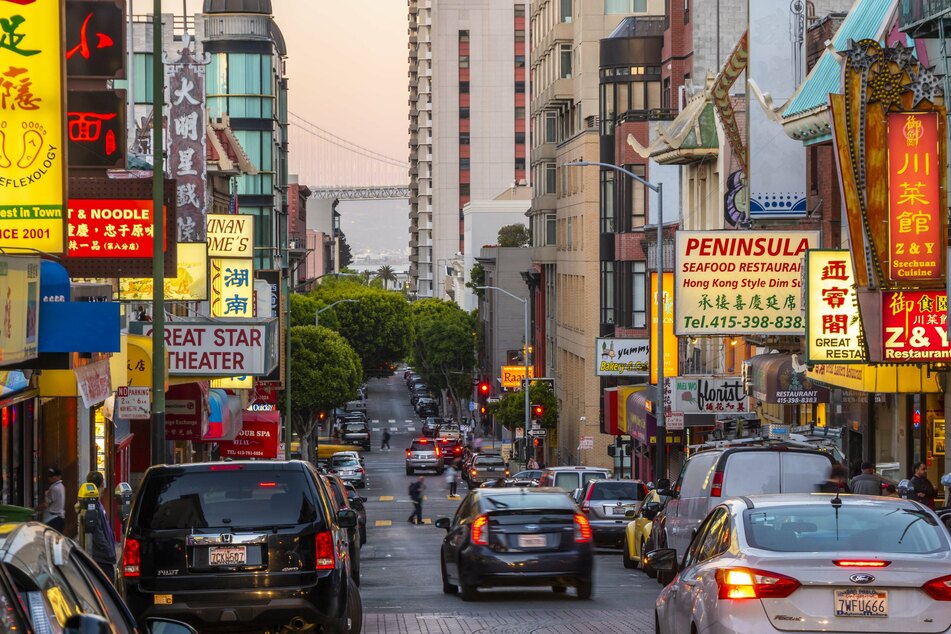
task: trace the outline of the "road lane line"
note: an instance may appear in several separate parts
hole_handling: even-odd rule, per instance
[[[394,496],[390,495],[383,495],[385,496],[380,496],[379,501],[383,502],[392,501],[394,500]]]
[[[392,525],[392,521],[390,520],[376,520],[375,522],[375,526],[378,527],[387,527]]]
[[[393,426],[395,427],[390,427],[390,430],[393,431],[398,431],[398,427]]]

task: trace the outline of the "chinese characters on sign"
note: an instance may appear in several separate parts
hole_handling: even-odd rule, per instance
[[[948,313],[947,291],[884,291],[882,299],[882,308],[883,360],[888,361],[914,362],[929,361],[948,361],[951,357],[951,346],[948,341],[947,323]]]
[[[67,123],[69,159],[70,166],[81,167],[100,167],[109,168],[124,165],[125,149],[125,106],[124,91],[79,91],[69,90],[67,97]]]
[[[211,260],[211,281],[212,285],[211,306],[211,316],[216,317],[247,318],[253,317],[253,301],[254,297],[253,288],[253,260],[232,258],[222,259],[215,258]]]
[[[153,234],[154,222],[152,200],[75,200],[71,199],[69,203],[68,216],[69,221],[68,256],[79,258],[151,258],[153,253]]]
[[[596,342],[596,350],[600,356],[597,362],[596,376],[646,376],[649,369],[649,343],[647,339],[628,339],[598,338]]]
[[[776,334],[801,335],[804,331],[804,321],[801,312],[801,271],[806,250],[818,246],[818,233],[810,231],[679,231],[676,235],[676,257],[675,330],[678,335],[711,335]]]
[[[60,3],[52,1],[24,2],[0,2],[0,247],[28,248],[51,253],[63,253],[65,245],[64,182],[62,114],[61,41]]]
[[[253,258],[254,238],[254,217],[249,215],[207,214],[207,232],[208,256],[212,258],[218,257],[233,258]]]
[[[864,335],[857,299],[851,256],[849,250],[808,250],[806,263],[807,279],[806,305],[807,317],[807,360],[811,362],[864,362],[866,358]]]
[[[678,340],[674,332],[674,273],[664,273],[663,280],[663,318],[664,356],[663,360],[665,377],[676,376],[679,372],[679,355]],[[657,299],[657,284],[656,273],[651,273],[650,314],[650,347],[651,351],[650,360],[650,380],[651,384],[657,384],[658,376],[656,313]]]
[[[99,77],[110,79],[119,77],[124,66],[125,36],[125,15],[122,7],[110,2],[82,0],[69,0],[66,4],[66,67],[67,75],[72,78],[89,77]]]
[[[186,47],[179,62],[166,64],[165,99],[169,124],[167,138],[167,166],[168,176],[177,180],[177,197],[178,219],[177,233],[179,242],[203,242],[206,238],[206,180],[205,165],[206,143],[206,119],[204,103],[205,85],[205,67],[197,62]]]
[[[699,376],[701,377],[674,377],[665,379],[665,401],[668,412],[717,414],[741,413],[749,410],[747,397],[742,378],[738,377]]]
[[[208,299],[207,271],[208,267],[207,246],[201,243],[177,243],[177,275],[173,278],[165,277],[164,284],[166,301],[202,301]],[[146,301],[153,300],[153,278],[120,278],[117,298],[121,301],[133,300]]]
[[[944,168],[940,160],[938,146],[938,112],[917,112],[913,113],[892,113],[888,115],[888,159],[887,163],[889,200],[888,231],[889,240],[888,265],[889,279],[896,281],[931,280],[942,275],[941,259],[944,253],[943,227],[942,216],[945,212],[944,195],[941,190],[940,179]]]

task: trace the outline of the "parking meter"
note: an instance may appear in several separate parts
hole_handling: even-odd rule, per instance
[[[130,514],[133,491],[131,485],[126,482],[121,482],[116,486],[115,493],[117,499],[119,503],[119,511],[122,522],[125,522],[129,515]]]
[[[90,553],[91,547],[91,538],[97,524],[98,518],[98,512],[97,507],[99,496],[99,491],[95,484],[87,482],[80,485],[78,496],[78,510],[79,514],[80,542],[86,551]]]

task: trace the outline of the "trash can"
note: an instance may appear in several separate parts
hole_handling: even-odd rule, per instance
[[[34,516],[34,509],[26,507],[11,505],[0,505],[0,523],[21,522],[31,521]]]

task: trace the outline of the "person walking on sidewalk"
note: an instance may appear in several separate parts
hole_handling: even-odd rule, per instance
[[[104,479],[102,473],[97,471],[90,471],[87,476],[86,481],[95,485],[99,492],[100,498],[97,502],[97,518],[96,525],[92,533],[92,549],[90,554],[94,562],[98,565],[110,582],[115,583],[116,567],[117,559],[115,538],[104,507],[101,501],[101,497],[104,492]]]
[[[423,494],[425,490],[425,477],[419,476],[416,481],[409,486],[409,495],[414,505],[413,513],[409,517],[407,521],[416,524],[422,524],[422,506],[424,497]]]
[[[389,429],[384,428],[382,435],[381,448],[381,452],[383,449],[390,450],[390,443],[391,435]]]
[[[447,467],[445,476],[449,487],[449,497],[457,497],[457,490],[459,479],[459,465],[457,461],[454,461]]]
[[[853,494],[866,495],[881,496],[883,492],[883,479],[875,473],[874,464],[868,461],[861,463],[861,473],[852,478],[850,485],[851,490]]]
[[[47,525],[61,533],[65,530],[65,513],[66,495],[61,472],[57,467],[50,467],[47,471],[47,477],[50,483],[45,494],[45,502],[37,506],[37,510],[44,512],[43,522]]]

